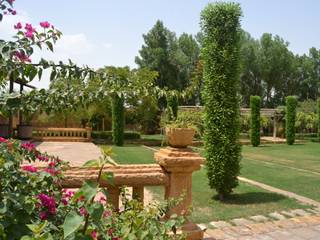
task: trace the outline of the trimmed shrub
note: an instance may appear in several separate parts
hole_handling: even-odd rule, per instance
[[[250,96],[250,107],[251,111],[250,120],[250,138],[252,146],[256,147],[260,145],[260,112],[261,98],[258,96]]]
[[[112,141],[112,131],[93,131],[92,134],[92,138],[97,139],[101,139],[108,140]],[[138,132],[124,132],[124,140],[130,140],[141,139],[141,134]]]
[[[295,129],[296,113],[297,101],[296,97],[292,96],[290,96],[286,97],[286,139],[287,144],[290,145],[294,144],[295,140]]]
[[[232,192],[232,189],[238,185],[237,176],[240,170],[241,148],[239,141],[240,119],[239,99],[238,95],[239,77],[239,53],[240,25],[239,20],[242,14],[239,4],[219,2],[210,4],[201,12],[201,24],[203,36],[203,44],[202,55],[204,62],[204,84],[202,96],[204,101],[205,110],[204,117],[205,130],[204,137],[205,142],[207,174],[210,187],[216,189],[221,200]]]
[[[113,144],[117,145],[118,146],[123,146],[124,140],[124,102],[123,98],[122,98],[117,95],[116,95],[112,97],[112,138]]]
[[[317,125],[318,139],[320,142],[320,98],[318,98],[317,103]]]

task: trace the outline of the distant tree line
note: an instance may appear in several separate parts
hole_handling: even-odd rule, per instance
[[[310,99],[315,101],[320,95],[320,50],[311,47],[308,54],[298,55],[289,50],[289,43],[277,35],[274,36],[269,33],[264,33],[260,39],[255,39],[248,33],[242,30],[240,44],[240,86],[241,102],[242,106],[248,107],[250,103],[250,95],[261,96],[262,107],[267,107],[271,108],[285,104],[285,97],[291,95],[297,96],[298,100],[302,101]],[[202,40],[201,33],[195,36],[185,33],[178,36],[173,32],[166,28],[162,22],[158,20],[151,30],[146,34],[143,35],[144,43],[136,58],[136,62],[139,67],[146,67],[159,73],[157,84],[162,88],[182,90],[194,82],[200,87],[189,100],[180,100],[180,104],[192,105],[197,104],[202,104],[201,99],[201,89],[203,81],[203,70],[200,52]],[[165,103],[160,101],[160,107],[165,107]]]

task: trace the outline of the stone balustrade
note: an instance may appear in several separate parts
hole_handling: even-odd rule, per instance
[[[106,166],[104,169],[105,172],[112,172],[114,176],[113,184],[103,181],[100,182],[100,186],[108,188],[108,201],[112,204],[115,209],[119,209],[119,201],[120,187],[125,186],[132,187],[132,197],[143,202],[144,198],[144,186],[164,186],[165,190],[165,199],[178,198],[183,197],[183,200],[168,213],[168,217],[172,214],[182,215],[187,219],[181,230],[187,235],[187,240],[203,239],[203,231],[195,224],[188,220],[189,210],[192,204],[192,173],[200,169],[204,159],[197,153],[188,148],[182,148],[180,149],[168,147],[161,149],[155,153],[155,160],[157,164],[146,164],[128,165]],[[98,175],[99,168],[92,168],[70,167],[65,173],[65,178],[61,185],[65,188],[80,188],[85,180],[90,180],[95,181]]]
[[[33,140],[38,141],[62,141],[83,142],[89,142],[91,141],[91,137],[92,129],[88,127],[86,128],[58,128],[42,127],[40,128],[33,128]]]

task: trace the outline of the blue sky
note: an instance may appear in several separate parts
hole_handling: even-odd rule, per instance
[[[0,24],[0,38],[7,38],[12,34],[11,25],[19,20],[31,22],[36,25],[41,21],[46,20],[52,23],[64,33],[64,38],[56,45],[56,54],[42,53],[37,53],[34,60],[43,55],[54,60],[60,59],[65,60],[69,57],[79,64],[87,64],[95,68],[106,65],[127,66],[135,67],[134,59],[143,43],[142,34],[148,32],[158,18],[162,20],[167,28],[179,34],[185,32],[195,34],[199,31],[199,18],[201,10],[211,1],[197,0],[93,0],[89,1],[79,0],[42,0],[16,0],[16,8],[20,14],[17,18],[10,17]],[[307,53],[310,47],[320,48],[320,29],[318,25],[320,21],[320,1],[314,0],[238,0],[243,10],[242,27],[257,39],[265,32],[279,35],[290,43],[290,49],[295,53]],[[47,84],[45,79],[44,82],[36,85],[43,86]]]

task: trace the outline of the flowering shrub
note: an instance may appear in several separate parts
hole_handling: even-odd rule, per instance
[[[63,173],[68,164],[55,157],[39,152],[32,143],[23,143],[16,141],[9,141],[0,137],[0,239],[21,239],[25,240],[56,239],[108,239],[112,240],[125,239],[180,239],[184,236],[168,233],[176,229],[184,220],[179,217],[174,217],[166,221],[162,220],[164,215],[174,202],[170,202],[162,205],[151,205],[145,208],[142,203],[135,200],[129,200],[124,197],[122,209],[116,211],[108,204],[107,189],[99,189],[99,180],[112,181],[112,174],[101,171],[106,163],[110,163],[109,152],[105,151],[101,159],[88,161],[84,166],[91,167],[98,167],[100,171],[95,182],[86,181],[79,190],[62,189],[60,184],[63,179]],[[39,161],[39,168],[34,162]]]

